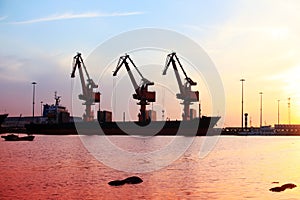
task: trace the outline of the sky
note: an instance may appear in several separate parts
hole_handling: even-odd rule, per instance
[[[179,1],[173,0],[157,1],[94,1],[90,0],[78,1],[62,1],[54,0],[34,1],[0,0],[0,89],[1,93],[0,104],[0,113],[6,112],[13,116],[32,116],[32,81],[36,81],[36,115],[40,114],[40,102],[52,104],[55,90],[62,98],[61,104],[67,107],[75,116],[81,116],[84,110],[80,101],[74,106],[74,87],[80,91],[80,86],[71,80],[72,58],[80,51],[85,59],[98,45],[119,34],[133,30],[151,27],[175,31],[190,38],[203,48],[215,65],[223,83],[226,105],[226,114],[222,117],[225,126],[239,126],[241,122],[241,83],[240,79],[244,78],[244,109],[249,115],[252,127],[259,125],[260,117],[260,92],[263,92],[263,125],[273,125],[277,123],[278,117],[278,101],[279,99],[280,123],[288,123],[288,98],[290,98],[291,123],[300,123],[300,96],[299,91],[300,81],[299,77],[300,71],[300,25],[300,2],[296,0],[243,0]],[[160,91],[159,95],[164,94],[168,100],[157,97],[160,102],[153,105],[160,118],[162,106],[167,107],[169,118],[180,119],[182,108],[172,93],[177,92],[175,87],[173,92]],[[201,95],[202,114],[211,115],[211,103],[209,99],[209,91],[200,85],[203,81],[196,77]],[[132,99],[128,99],[130,105],[134,107],[129,115],[134,119],[138,108]],[[98,82],[103,99],[110,95],[108,90],[104,88]],[[170,76],[168,80],[176,87],[175,76]],[[109,109],[110,105],[104,101],[100,106]],[[88,66],[92,79],[94,66]],[[191,68],[186,64],[186,71],[193,75]],[[119,113],[115,120],[122,118]]]

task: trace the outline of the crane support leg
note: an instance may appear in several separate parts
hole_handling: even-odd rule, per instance
[[[146,122],[146,107],[147,103],[143,101],[141,101],[140,104],[140,108],[139,121],[142,122]]]
[[[190,120],[190,110],[189,112],[190,108],[190,102],[183,102],[184,106],[184,110],[182,111],[184,111],[183,116],[183,120]]]
[[[91,105],[86,105],[86,108],[84,116],[83,115],[84,121],[88,122],[89,121],[93,121],[94,118],[91,112]]]

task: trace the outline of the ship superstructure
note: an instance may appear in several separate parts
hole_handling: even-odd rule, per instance
[[[56,90],[55,93],[54,98],[55,100],[55,104],[50,105],[48,104],[44,104],[43,107],[43,119],[46,119],[46,122],[49,123],[53,124],[54,123],[66,123],[70,122],[70,114],[66,108],[66,107],[60,105],[61,96],[58,96]]]

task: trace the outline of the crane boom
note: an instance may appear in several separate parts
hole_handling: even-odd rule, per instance
[[[145,78],[139,70],[133,61],[129,56],[130,55],[125,54],[125,56],[121,56],[118,62],[117,67],[113,74],[113,76],[116,76],[119,70],[122,66],[124,64],[129,75],[132,83],[134,87],[135,90],[139,87],[135,80],[133,75],[129,66],[129,64],[126,60],[128,59],[130,62],[134,67],[140,76],[141,77],[142,85],[146,86],[150,85],[154,85],[154,83]]]
[[[174,56],[176,56],[176,54],[174,53],[170,53],[172,54],[168,54],[166,62],[166,64],[165,68],[163,72],[163,75],[166,75],[167,70],[170,64],[172,63],[172,64],[176,78],[179,88],[181,94],[185,93],[184,92],[184,88],[179,74],[176,64],[176,60],[175,62]]]
[[[82,69],[82,66],[81,66],[83,62],[81,58],[81,54],[79,53],[77,53],[77,55],[73,57],[73,69],[71,74],[71,78],[75,78],[75,74],[76,68],[78,68],[81,84],[82,88],[82,92],[84,96],[87,94],[87,90],[86,89],[84,77]]]
[[[129,56],[130,55],[124,55],[126,56],[121,56],[118,62],[117,67],[113,74],[113,76],[116,76],[118,71],[119,71],[119,70],[123,65],[124,64],[125,66],[131,81],[133,85],[135,91],[139,87],[130,69],[128,62],[126,60],[129,58],[129,59],[133,64],[133,65],[137,70],[137,68],[129,57]],[[138,69],[137,71],[139,72]]]
[[[179,59],[174,51],[173,53],[179,65],[182,70],[183,74],[184,73],[186,81],[192,86],[195,85],[197,85],[197,83],[193,81],[192,80],[192,79],[188,77],[180,61],[179,60]]]

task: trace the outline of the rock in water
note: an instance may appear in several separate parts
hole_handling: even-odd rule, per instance
[[[268,190],[271,190],[269,191],[276,192],[281,192],[285,190],[286,189],[284,189],[281,187],[274,187]]]
[[[130,184],[138,184],[143,182],[144,181],[140,178],[136,176],[131,176],[133,177],[129,177],[125,179],[124,178],[125,183]]]
[[[280,187],[282,187],[286,189],[292,189],[298,186],[294,185],[296,184],[289,183],[287,184],[285,184]]]
[[[138,184],[143,182],[144,181],[140,178],[136,176],[131,176],[133,177],[129,177],[123,180],[118,180],[110,181],[108,184],[112,186],[120,186],[126,184]]]
[[[292,189],[298,186],[295,186],[297,185],[290,183],[286,183],[288,184],[285,184],[279,187],[274,187],[270,189],[269,190],[273,192],[281,192],[287,189]]]
[[[108,184],[112,186],[120,186],[125,184],[124,180],[113,180],[115,181],[110,181]]]

